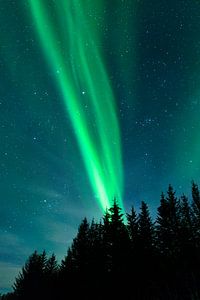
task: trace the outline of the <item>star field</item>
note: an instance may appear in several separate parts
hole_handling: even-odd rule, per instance
[[[27,256],[36,249],[56,253],[58,258],[62,258],[76,233],[77,227],[83,217],[99,219],[112,194],[116,193],[127,210],[133,205],[138,209],[142,199],[147,202],[152,212],[157,208],[161,191],[165,191],[169,183],[173,184],[178,194],[189,193],[191,179],[199,183],[200,167],[199,151],[200,111],[200,1],[116,0],[114,7],[112,1],[75,0],[76,6],[64,0],[45,2],[44,7],[49,25],[42,19],[45,38],[52,36],[55,38],[44,41],[31,8],[31,1],[9,1],[3,2],[0,8],[0,83],[0,192],[0,275],[0,290],[3,292],[8,290]],[[75,21],[65,26],[65,15],[59,7],[66,4],[80,17]],[[70,115],[69,108],[74,102],[80,110]],[[81,132],[82,127],[88,134],[87,140]],[[94,180],[95,169],[99,175],[99,179]]]

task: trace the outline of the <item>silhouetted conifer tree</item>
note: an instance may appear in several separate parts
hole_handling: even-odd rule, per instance
[[[134,208],[132,206],[131,211],[131,212],[126,214],[127,218],[127,229],[129,237],[129,247],[127,253],[128,258],[127,265],[127,269],[128,275],[127,277],[128,285],[132,287],[134,291],[136,298],[138,291],[137,292],[138,286],[139,281],[140,283],[140,277],[139,279],[138,273],[140,273],[140,258],[139,239],[138,218],[138,217]]]
[[[102,273],[104,269],[103,264],[104,264],[104,260],[102,251],[103,251],[102,231],[102,226],[101,224],[97,224],[93,219],[92,222],[90,226],[88,234],[89,246],[89,269],[91,273],[95,274],[97,271],[98,269],[98,274]]]
[[[150,289],[151,282],[153,282],[154,274],[152,271],[155,268],[154,263],[154,226],[150,216],[149,210],[147,204],[143,201],[142,200],[140,212],[138,218],[138,247],[137,254],[139,265],[137,271],[138,269],[138,280],[137,284],[139,289],[139,293],[138,298],[142,297],[143,294],[147,296],[151,294],[152,292]],[[144,286],[146,286],[146,292],[144,292]]]
[[[89,229],[90,227],[88,222],[86,218],[84,218],[78,229],[78,232],[72,243],[70,252],[71,256],[71,261],[70,261],[68,256],[68,261],[71,265],[71,280],[70,278],[71,285],[70,289],[73,290],[74,298],[78,297],[78,294],[82,293],[84,294],[88,288],[87,281],[88,283],[89,265],[89,255],[90,251],[89,234]],[[77,284],[79,285],[79,290],[75,289]],[[69,279],[69,274],[68,273],[68,277]]]
[[[138,235],[140,248],[144,250],[144,251],[147,250],[147,252],[151,251],[154,245],[154,226],[150,216],[149,210],[147,204],[143,201],[142,200],[141,207],[141,212],[139,213],[138,220]]]
[[[72,251],[70,246],[67,252],[67,254],[63,260],[61,262],[60,268],[58,274],[58,297],[55,298],[61,300],[59,299],[67,298],[67,297],[70,292],[72,293],[74,288],[75,288],[75,284],[79,284],[76,277],[77,271],[77,270],[75,267]]]
[[[58,284],[58,266],[57,262],[56,257],[53,253],[51,257],[47,259],[45,266],[44,275],[45,280],[44,282],[45,294],[45,298],[54,300],[57,294]]]
[[[46,260],[46,253],[39,254],[35,251],[29,258],[16,280],[14,284],[14,293],[17,299],[23,300],[28,299],[37,299],[39,295],[44,297],[44,276]]]
[[[165,256],[173,256],[177,254],[178,248],[178,239],[180,222],[179,209],[179,204],[176,197],[175,198],[175,193],[172,186],[170,184],[168,190],[167,194],[168,194],[167,198],[164,197],[164,194],[161,195],[161,200],[160,205],[158,209],[157,225],[157,229],[158,245],[160,253]]]
[[[85,274],[87,273],[88,261],[89,240],[88,238],[89,230],[89,224],[86,218],[85,217],[79,227],[77,235],[74,239],[71,247],[73,263],[75,270],[76,272],[76,270],[84,275]]]
[[[110,214],[108,210],[107,209],[103,217],[102,234],[103,252],[103,258],[104,264],[103,262],[105,274],[108,273],[110,273],[112,268],[111,249],[111,229],[110,218]]]
[[[71,273],[73,272],[75,268],[73,262],[73,257],[71,248],[69,246],[67,253],[67,254],[63,260],[61,262],[60,271],[60,275],[61,273],[63,277],[65,277],[67,273],[73,274]]]
[[[124,268],[125,268],[126,260],[127,256],[126,253],[128,241],[128,234],[126,226],[124,225],[123,218],[123,214],[121,213],[121,209],[118,204],[116,200],[115,198],[112,206],[109,211],[110,211],[110,228],[111,246],[112,268],[113,273],[119,272],[123,272]]]
[[[47,259],[45,267],[45,274],[46,276],[51,278],[52,277],[56,276],[56,275],[58,271],[58,266],[55,254],[51,254],[53,255],[48,259]]]
[[[130,242],[131,240],[131,244],[132,248],[137,242],[138,236],[138,220],[136,212],[134,208],[132,206],[131,210],[131,214],[127,213],[127,229],[129,234]]]
[[[181,198],[180,205],[180,224],[179,237],[180,249],[182,254],[185,258],[187,256],[187,252],[194,248],[194,236],[193,232],[192,215],[191,209],[189,205],[188,199],[184,194]]]

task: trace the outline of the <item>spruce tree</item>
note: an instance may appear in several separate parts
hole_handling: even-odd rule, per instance
[[[87,282],[88,282],[89,266],[89,252],[90,254],[89,247],[89,224],[86,218],[84,218],[79,227],[78,232],[76,236],[73,240],[72,244],[68,251],[67,255],[61,264],[60,273],[59,278],[60,276],[60,282],[61,286],[60,291],[60,300],[69,295],[67,294],[73,295],[74,298],[78,298],[78,295],[82,294],[86,294],[86,291],[88,287]],[[76,288],[78,285],[79,289]],[[65,285],[68,284],[68,286]]]
[[[181,252],[186,254],[187,256],[187,252],[191,250],[191,246],[193,249],[194,245],[194,236],[193,231],[192,216],[192,212],[189,204],[188,199],[184,194],[182,197],[181,195],[180,208],[180,232],[179,237]]]
[[[102,225],[97,223],[96,223],[93,219],[88,232],[89,248],[89,268],[91,273],[96,274],[98,269],[98,274],[102,273],[104,269],[103,263],[104,265],[103,256],[103,248],[102,229]]]
[[[138,218],[138,236],[137,257],[138,261],[137,268],[137,287],[139,295],[139,298],[147,297],[151,297],[152,292],[150,288],[154,279],[155,275],[154,274],[155,270],[154,249],[154,226],[149,212],[148,205],[142,200],[140,211]]]
[[[45,272],[46,276],[50,276],[49,277],[56,275],[58,270],[58,266],[55,254],[51,254],[53,255],[48,259],[47,259],[45,267]]]
[[[75,270],[81,274],[86,274],[87,272],[88,263],[89,243],[88,235],[89,233],[89,224],[86,218],[85,217],[79,227],[77,235],[74,239],[71,247],[73,263]]]
[[[127,212],[127,228],[129,235],[129,237],[132,245],[133,247],[135,243],[136,244],[138,236],[138,220],[136,212],[134,208],[132,206],[131,211],[131,212],[129,215]]]
[[[47,259],[45,266],[44,274],[45,282],[45,295],[47,299],[55,299],[56,295],[57,295],[58,283],[58,266],[57,262],[56,257],[53,253],[51,257]]]
[[[123,214],[116,200],[117,199],[114,199],[113,204],[109,211],[110,211],[110,228],[111,246],[112,266],[112,270],[114,273],[124,269],[126,263],[126,259],[127,257],[126,253],[128,242],[128,233],[123,221]]]
[[[37,299],[39,294],[43,298],[45,293],[44,288],[44,278],[46,259],[46,253],[38,254],[36,250],[29,258],[19,275],[16,279],[13,287],[14,289],[14,294],[16,297],[16,299],[24,300],[27,299]]]
[[[179,204],[175,195],[175,193],[172,186],[170,184],[168,189],[167,196],[165,199],[163,192],[161,196],[160,206],[158,207],[157,228],[157,235],[158,239],[157,242],[159,250],[161,254],[167,257],[176,255],[179,249],[178,250],[179,229],[180,225]]]
[[[127,270],[128,274],[127,278],[129,285],[133,286],[133,290],[137,289],[138,285],[138,281],[140,281],[138,274],[140,271],[140,262],[138,257],[140,254],[139,243],[138,245],[139,240],[138,235],[139,237],[138,226],[138,217],[134,208],[132,207],[130,213],[127,213],[127,229],[129,237],[129,244],[127,254],[128,255],[127,260]]]
[[[141,206],[141,210],[138,217],[138,235],[140,247],[143,250],[151,251],[154,245],[154,228],[153,223],[151,219],[149,211],[148,206],[144,201],[142,201]]]
[[[67,298],[67,295],[71,292],[72,294],[72,291],[75,285],[75,281],[77,281],[77,285],[79,283],[76,278],[77,272],[77,270],[75,269],[72,252],[71,247],[69,247],[67,253],[67,254],[63,260],[62,259],[58,274],[58,288],[59,300],[65,298]]]
[[[161,194],[160,206],[158,207],[157,226],[157,242],[160,254],[163,255],[167,255],[169,248],[170,230],[169,231],[170,225],[170,220],[169,205],[164,195],[164,193]]]
[[[102,232],[102,238],[103,256],[103,262],[104,270],[105,274],[106,274],[110,273],[112,268],[111,249],[112,244],[111,237],[111,224],[110,220],[111,216],[110,217],[110,213],[107,208],[103,217]]]

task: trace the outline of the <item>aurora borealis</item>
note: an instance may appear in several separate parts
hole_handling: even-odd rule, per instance
[[[119,200],[121,206],[123,178],[122,175],[123,170],[121,154],[121,148],[119,128],[115,108],[114,98],[108,77],[98,50],[98,32],[93,34],[95,24],[91,21],[86,11],[93,6],[91,1],[71,1],[59,1],[46,6],[39,1],[30,1],[32,13],[46,54],[52,67],[57,77],[58,84],[62,92],[64,102],[70,117],[84,161],[91,184],[103,210],[110,207],[111,200],[116,196]],[[95,5],[94,9],[98,9],[100,5]],[[88,119],[88,110],[90,110],[90,115]],[[87,98],[86,102],[83,98]]]
[[[137,210],[141,200],[145,200],[153,213],[158,203],[161,190],[165,191],[169,183],[173,184],[178,194],[188,193],[192,179],[199,183],[200,167],[199,151],[200,111],[199,85],[200,77],[200,1],[118,0],[114,1],[98,0],[44,0],[10,1],[1,2],[0,11],[0,65],[1,69],[0,100],[0,157],[1,171],[0,252],[0,288],[3,292],[7,290],[27,256],[35,249],[53,252],[62,257],[75,234],[81,219],[85,216],[99,218],[115,196],[126,211],[133,203]]]

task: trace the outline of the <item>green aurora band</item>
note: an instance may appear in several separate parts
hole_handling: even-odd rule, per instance
[[[103,11],[103,1],[81,0],[61,0],[53,1],[29,0],[31,12],[44,52],[57,80],[58,88],[60,89],[66,110],[70,118],[89,179],[92,188],[98,200],[100,207],[104,210],[112,205],[113,196],[117,198],[119,205],[123,208],[122,198],[123,194],[123,172],[120,133],[114,96],[112,90],[105,68],[100,50],[100,33],[98,29],[98,19]],[[92,10],[96,13],[96,19],[87,12]]]

